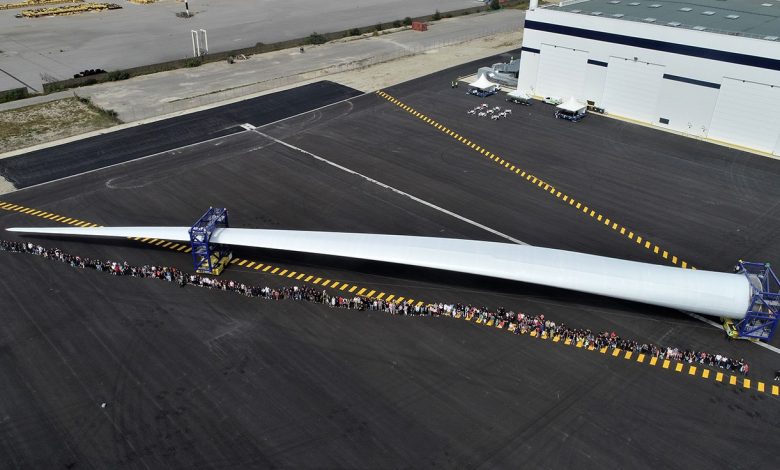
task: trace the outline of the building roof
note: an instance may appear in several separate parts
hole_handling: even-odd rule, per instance
[[[651,0],[571,0],[546,5],[542,8],[558,10],[574,13],[633,21],[726,34],[772,40],[780,40],[780,0],[705,0],[683,1]]]

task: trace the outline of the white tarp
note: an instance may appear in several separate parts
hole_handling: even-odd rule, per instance
[[[514,90],[506,94],[510,97],[520,99],[530,100],[531,98],[532,97],[523,91],[518,89],[519,90]]]
[[[751,286],[744,275],[677,268],[533,246],[469,240],[413,236],[230,228],[215,230],[211,240],[215,243],[336,256],[409,265],[494,277],[601,295],[704,314],[739,319],[744,318],[750,302]],[[180,241],[189,241],[188,227],[71,227],[67,228],[13,228],[8,231],[28,233],[130,238],[152,238]]]
[[[587,105],[578,101],[574,97],[570,97],[568,100],[556,106],[558,107],[556,108],[566,111],[574,113],[583,113],[587,109]]]
[[[485,74],[481,74],[477,80],[473,82],[468,85],[469,87],[476,88],[482,90],[488,90],[492,88],[496,88],[498,85],[488,80]]]

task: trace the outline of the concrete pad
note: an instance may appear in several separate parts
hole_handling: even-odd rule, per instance
[[[183,58],[192,56],[190,30],[203,28],[208,31],[209,46],[213,52],[252,46],[259,42],[267,43],[307,36],[315,30],[322,32],[336,31],[414,16],[431,14],[437,9],[443,11],[481,5],[471,0],[361,0],[356,3],[327,2],[307,0],[277,1],[255,0],[196,0],[190,3],[193,18],[178,18],[174,15],[185,10],[182,2],[164,1],[145,6],[123,1],[121,10],[57,17],[18,19],[14,17],[18,10],[0,11],[0,31],[4,32],[3,52],[0,57],[0,85],[0,89],[14,88],[25,84],[39,91],[44,77],[64,79],[84,70],[98,68],[112,70]]]

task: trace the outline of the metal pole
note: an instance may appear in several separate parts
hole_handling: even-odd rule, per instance
[[[203,33],[205,48],[205,53],[207,54],[209,53],[209,49],[207,37],[207,32],[205,29],[201,29],[199,30]]]
[[[185,0],[185,10],[188,17],[190,16],[189,8],[188,5],[188,1]]]
[[[191,30],[191,35],[193,50],[193,56],[196,57],[200,54],[198,54],[198,49],[196,45],[196,43],[198,40],[197,36],[197,32],[195,30]]]

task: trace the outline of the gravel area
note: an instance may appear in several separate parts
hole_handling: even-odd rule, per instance
[[[81,99],[73,97],[6,111],[0,113],[0,148],[11,150],[27,147],[33,145],[112,126],[121,123],[118,119],[91,104],[88,99]]]

